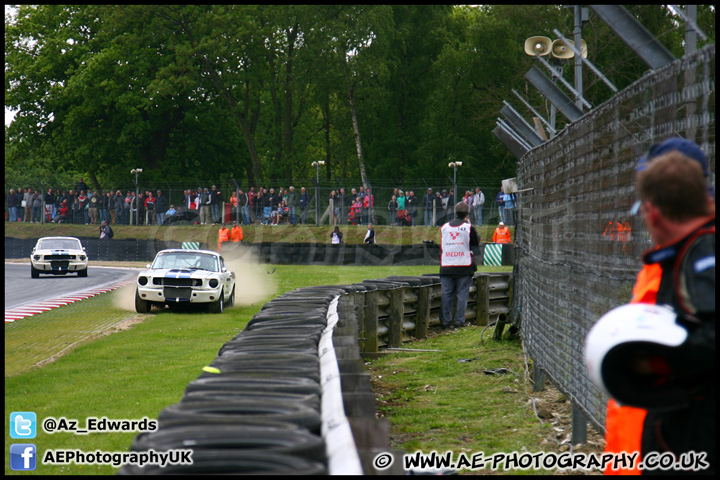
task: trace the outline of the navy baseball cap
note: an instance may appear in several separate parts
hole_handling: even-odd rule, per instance
[[[638,161],[636,168],[637,171],[643,171],[647,166],[649,161],[659,156],[676,150],[688,157],[700,163],[703,173],[706,178],[710,177],[706,155],[695,142],[681,138],[673,137],[650,147],[647,154],[642,156]]]

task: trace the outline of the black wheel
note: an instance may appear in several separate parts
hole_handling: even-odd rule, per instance
[[[209,309],[210,313],[222,313],[224,310],[224,291],[221,290],[221,291],[217,300],[216,301],[209,304]]]
[[[85,269],[78,271],[78,277],[87,277],[88,275],[87,270],[87,266]]]
[[[234,306],[235,298],[235,286],[233,286],[233,289],[231,294],[230,299],[227,306],[230,307]]]
[[[31,265],[31,278],[39,278],[39,270],[35,269],[34,266]]]
[[[150,302],[147,301],[140,298],[139,293],[136,289],[135,304],[136,312],[139,313],[148,313],[150,310],[151,306]]]

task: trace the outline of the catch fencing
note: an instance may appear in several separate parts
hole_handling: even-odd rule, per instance
[[[692,55],[649,73],[605,103],[577,120],[553,139],[527,153],[518,164],[518,187],[529,190],[518,194],[518,217],[514,305],[513,312],[521,312],[523,340],[536,368],[542,370],[584,416],[599,428],[603,430],[607,399],[590,381],[583,360],[583,347],[586,334],[595,322],[607,311],[630,300],[632,287],[641,265],[640,256],[651,244],[641,218],[628,213],[636,198],[635,169],[637,159],[653,144],[671,137],[691,138],[705,151],[714,180],[715,162],[715,48],[712,44]]]

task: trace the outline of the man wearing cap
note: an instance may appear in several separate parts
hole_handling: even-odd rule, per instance
[[[108,240],[112,238],[114,235],[111,228],[108,224],[108,220],[104,220],[101,222],[100,233],[100,240],[104,239]]]
[[[424,225],[428,226],[432,225],[433,208],[433,204],[435,197],[433,193],[433,189],[428,186],[427,193],[423,196],[422,203],[424,211]]]
[[[622,406],[610,399],[606,419],[606,452],[639,452],[642,459],[650,452],[671,452],[676,459],[686,452],[706,452],[709,468],[696,471],[653,470],[646,468],[641,473],[694,473],[713,474],[715,470],[715,218],[714,191],[709,182],[710,175],[705,155],[695,143],[683,139],[673,138],[651,147],[647,155],[640,160],[637,186],[639,199],[631,212],[642,214],[647,230],[656,246],[642,255],[644,265],[637,278],[631,303],[644,303],[670,306],[677,316],[676,323],[687,330],[687,338],[680,347],[683,354],[646,354],[651,344],[640,342],[626,344],[628,374],[637,373],[637,381],[629,383],[643,396],[646,391],[648,399],[660,389],[675,387],[674,401],[660,408],[652,407],[641,399],[632,406]],[[658,346],[655,352],[663,352],[663,346]],[[634,471],[621,473],[640,473],[636,465]]]
[[[451,327],[453,323],[452,312],[453,301],[457,298],[456,313],[454,319],[454,327],[462,327],[465,322],[465,314],[470,287],[477,268],[470,248],[479,245],[479,237],[476,230],[466,219],[469,213],[469,206],[463,202],[459,202],[454,206],[455,218],[441,227],[441,264],[440,273],[442,293],[441,300],[441,325],[443,329]]]
[[[495,230],[493,236],[493,242],[502,244],[503,243],[511,243],[511,238],[510,234],[509,229],[504,223],[505,222],[500,222],[498,226]]]

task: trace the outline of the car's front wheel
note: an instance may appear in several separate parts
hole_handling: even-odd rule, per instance
[[[224,291],[221,290],[217,300],[209,304],[209,309],[210,313],[222,313],[224,310]]]
[[[150,310],[151,306],[150,302],[147,301],[142,299],[139,294],[139,291],[136,290],[135,303],[136,312],[139,313],[148,313]]]
[[[39,278],[39,270],[37,270],[31,263],[31,278]]]
[[[88,273],[87,270],[87,266],[85,269],[81,270],[78,271],[78,277],[87,277]]]

